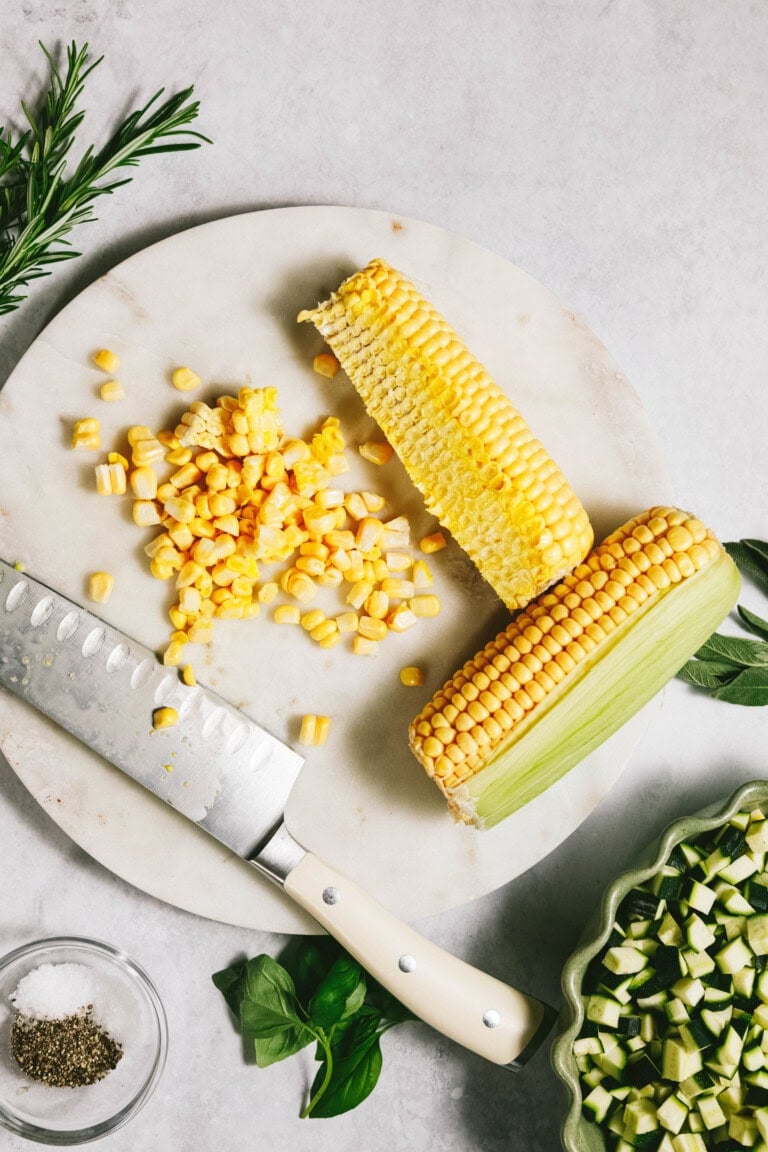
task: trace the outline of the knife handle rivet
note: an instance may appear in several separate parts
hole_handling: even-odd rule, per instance
[[[323,902],[328,905],[334,905],[338,903],[341,897],[338,889],[332,885],[324,889],[322,895]]]
[[[483,1014],[483,1024],[488,1028],[496,1028],[501,1022],[501,1017],[499,1012],[490,1008]]]
[[[403,954],[398,961],[398,966],[401,971],[405,973],[412,973],[416,968],[416,960],[411,954]]]

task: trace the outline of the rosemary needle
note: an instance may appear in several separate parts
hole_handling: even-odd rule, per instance
[[[89,145],[71,173],[67,174],[68,158],[85,113],[77,107],[87,78],[102,58],[89,62],[87,43],[79,48],[74,41],[68,48],[65,75],[61,74],[50,52],[41,43],[50,71],[44,106],[36,116],[23,101],[22,108],[30,128],[16,137],[10,128],[0,128],[0,317],[21,305],[31,280],[50,274],[50,266],[81,254],[70,247],[69,234],[78,225],[95,220],[94,201],[131,181],[128,175],[117,177],[117,170],[137,165],[142,157],[158,153],[195,149],[209,139],[187,127],[197,116],[200,104],[192,99],[192,86],[162,100],[162,88],[142,107],[126,117],[99,151]]]

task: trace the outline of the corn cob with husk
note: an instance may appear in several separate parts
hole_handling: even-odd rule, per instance
[[[532,603],[443,686],[410,726],[411,749],[447,798],[454,816],[480,827],[491,827],[542,792],[620,727],[670,679],[711,634],[734,605],[740,588],[737,567],[711,532],[698,520],[678,509],[656,507],[636,517],[614,532],[559,584]]]
[[[507,606],[514,611],[561,578],[585,557],[594,539],[585,510],[564,477],[500,387],[490,377],[443,318],[406,278],[379,259],[348,279],[324,304],[299,314],[299,319],[312,321],[324,337],[423,496],[428,509],[447,528]]]

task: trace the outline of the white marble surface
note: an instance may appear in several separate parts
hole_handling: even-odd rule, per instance
[[[125,256],[184,226],[245,209],[296,203],[338,203],[381,208],[451,228],[507,256],[553,289],[597,332],[638,390],[663,442],[678,499],[727,537],[768,537],[766,272],[765,187],[767,165],[765,53],[768,7],[743,0],[611,0],[443,3],[436,17],[427,3],[281,4],[70,0],[5,0],[0,21],[2,120],[40,71],[36,42],[87,38],[107,58],[93,78],[90,125],[98,130],[140,92],[194,81],[203,105],[200,125],[217,143],[199,153],[149,161],[78,238],[87,255],[37,287],[23,311],[0,322],[0,380],[4,379],[45,321],[88,282]],[[272,1148],[376,1152],[552,1152],[558,1145],[560,1096],[543,1050],[517,1078],[485,1064],[413,1024],[387,1036],[383,1080],[367,1104],[339,1121],[299,1122],[296,1117],[309,1070],[300,1058],[265,1072],[241,1065],[239,1045],[208,975],[240,954],[277,949],[280,939],[201,920],[142,895],[98,866],[60,832],[7,769],[0,773],[0,950],[52,932],[94,934],[121,945],[143,962],[155,979],[168,1008],[172,1037],[168,1068],[158,1093],[130,1126],[101,1144],[108,1152]],[[674,683],[658,718],[614,792],[554,854],[494,894],[420,923],[430,937],[555,1002],[559,971],[605,881],[669,820],[766,773],[766,714],[719,705]],[[0,1149],[22,1149],[24,1143],[0,1133]]]

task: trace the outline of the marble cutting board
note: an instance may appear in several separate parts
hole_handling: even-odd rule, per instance
[[[193,397],[207,400],[245,384],[277,386],[287,433],[306,436],[327,413],[340,415],[350,450],[377,432],[344,374],[329,382],[310,368],[322,340],[310,326],[295,324],[296,312],[319,301],[349,273],[379,255],[407,274],[445,315],[510,396],[563,469],[589,511],[598,539],[633,514],[657,502],[670,502],[670,487],[652,428],[635,393],[600,341],[542,285],[501,257],[439,227],[371,210],[306,206],[243,214],[185,231],[132,257],[85,290],[47,326],[17,367],[0,396],[0,554],[83,604],[88,572],[104,568],[116,574],[115,593],[99,611],[104,618],[158,651],[166,644],[171,589],[149,576],[142,548],[154,532],[133,526],[129,499],[97,497],[93,482],[94,455],[70,451],[71,425],[80,416],[99,416],[104,450],[124,444],[124,432],[133,422],[171,428],[193,396],[176,393],[169,381],[172,367],[188,363],[206,382]],[[300,716],[308,711],[332,716],[331,736],[324,748],[307,750],[305,766],[288,805],[289,826],[302,841],[348,873],[407,921],[435,913],[492,891],[548,854],[583,821],[617,780],[656,707],[654,703],[552,788],[489,833],[457,826],[407,748],[407,725],[433,691],[509,619],[462,551],[453,543],[431,559],[443,613],[384,643],[378,659],[357,658],[344,646],[320,650],[299,629],[275,625],[269,618],[217,623],[215,643],[193,655],[198,678],[251,714],[276,736],[296,746]],[[308,918],[237,858],[20,701],[0,691],[0,746],[15,772],[56,823],[97,861],[149,894],[195,913],[241,926],[284,932],[313,930]],[[377,489],[388,498],[388,507],[411,518],[414,540],[436,527],[397,459],[380,468],[356,458],[344,487]],[[119,353],[126,400],[108,405],[97,396],[104,377],[89,361],[94,350],[105,345]],[[400,667],[415,663],[426,668],[425,686],[406,690],[397,679]],[[341,596],[325,588],[319,607],[340,611]]]

